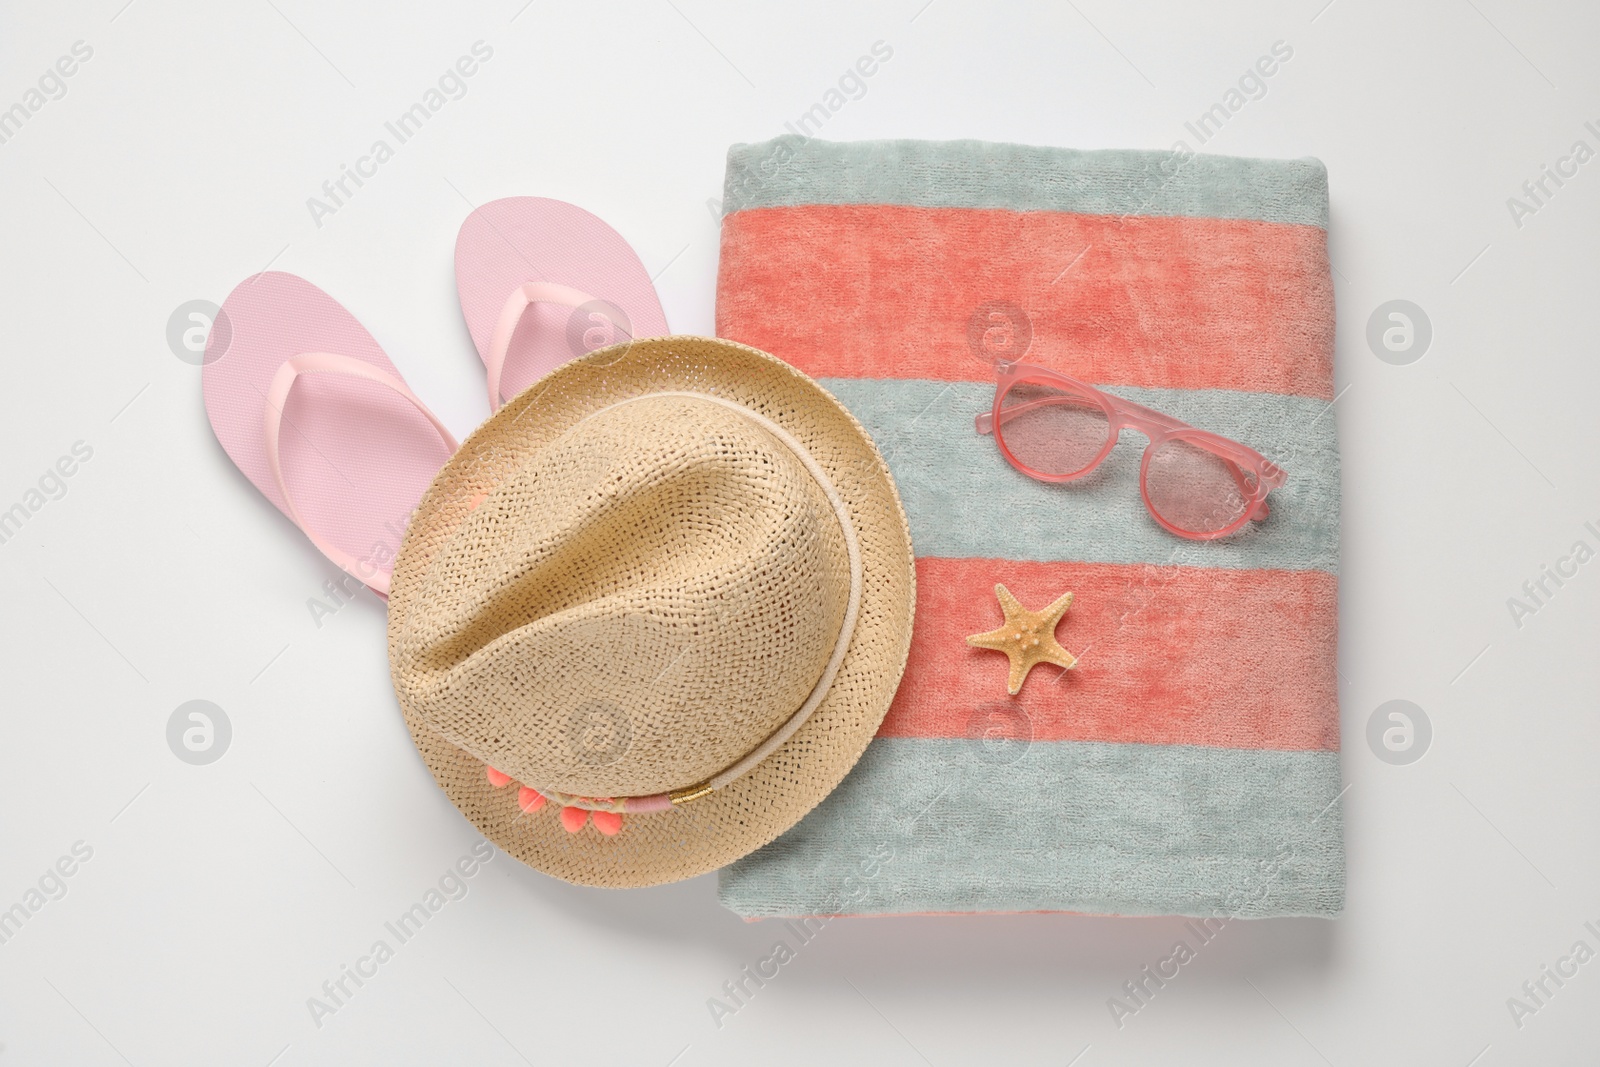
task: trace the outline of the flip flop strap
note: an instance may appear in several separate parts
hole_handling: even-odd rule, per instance
[[[388,597],[391,572],[359,559],[334,545],[307,524],[295,504],[282,472],[279,449],[280,432],[284,409],[290,392],[301,375],[308,373],[341,374],[377,383],[402,396],[426,418],[452,453],[459,446],[445,426],[402,381],[367,362],[343,355],[323,352],[307,352],[288,359],[277,370],[267,390],[263,412],[267,463],[290,518],[328,559],[381,595]]]
[[[501,381],[505,363],[514,333],[526,309],[533,303],[547,303],[574,308],[596,301],[595,297],[574,288],[555,283],[535,282],[520,285],[510,293],[498,317],[486,357],[487,381],[491,413],[505,403],[501,393]]]

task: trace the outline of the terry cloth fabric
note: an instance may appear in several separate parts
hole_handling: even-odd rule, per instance
[[[773,353],[820,380],[871,432],[895,476],[911,525],[920,598],[907,669],[889,714],[861,762],[834,793],[787,834],[721,872],[721,901],[742,916],[1055,910],[1120,915],[1336,916],[1344,885],[1336,664],[1339,468],[1333,413],[1334,298],[1326,251],[1327,175],[1320,161],[1248,159],[1145,151],[1081,151],[968,142],[829,143],[792,136],[729,150],[717,302],[718,334]],[[993,366],[968,343],[975,312],[996,301],[1024,310],[1032,335],[1025,358],[1253,446],[1289,471],[1265,521],[1220,542],[1186,542],[1163,531],[1145,511],[1137,483],[1144,438],[1129,432],[1095,475],[1072,485],[1043,484],[1014,470],[972,420],[993,402]],[[1057,638],[1081,659],[1075,669],[1035,668],[1015,699],[1006,697],[1007,658],[964,641],[999,624],[997,581],[1033,610],[1075,592]]]

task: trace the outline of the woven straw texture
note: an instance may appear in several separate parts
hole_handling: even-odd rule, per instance
[[[914,568],[907,524],[887,468],[864,430],[837,401],[801,373],[754,349],[724,341],[677,337],[619,345],[566,365],[515,398],[473,434],[438,475],[410,523],[395,570],[389,609],[390,667],[402,711],[423,758],[449,797],[488,838],[532,867],[575,883],[612,887],[650,886],[702,874],[750,852],[789,828],[833,789],[865,750],[888,708],[906,662],[914,603]],[[530,814],[518,809],[515,788],[494,789],[483,772],[486,762],[527,785],[585,796],[641,795],[691,787],[733,763],[784,724],[810,693],[834,648],[850,591],[849,559],[837,518],[825,492],[790,449],[755,421],[707,400],[654,393],[705,393],[747,407],[783,427],[823,467],[851,515],[863,558],[862,613],[829,694],[795,734],[758,766],[721,790],[668,811],[629,815],[618,836],[562,830],[553,804]]]

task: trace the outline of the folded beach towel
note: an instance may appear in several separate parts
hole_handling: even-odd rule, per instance
[[[1242,159],[1173,152],[1063,150],[970,142],[829,143],[792,136],[729,151],[717,303],[718,334],[775,354],[822,381],[867,427],[892,469],[910,521],[917,562],[917,619],[905,678],[880,732],[846,782],[789,833],[721,873],[722,903],[743,916],[1056,910],[1117,915],[1335,916],[1344,888],[1336,662],[1339,469],[1333,417],[1333,292],[1326,253],[1327,183],[1320,161]],[[992,404],[995,374],[978,341],[997,321],[1027,359],[1254,447],[1289,472],[1266,520],[1217,542],[1182,541],[1155,524],[1138,496],[1142,437],[1128,433],[1094,475],[1066,486],[1032,480],[1010,466],[972,420]],[[997,582],[1035,611],[1071,591],[1075,597],[1056,635],[1080,660],[1071,671],[1042,665],[1009,697],[1006,658],[964,640],[1001,625]]]

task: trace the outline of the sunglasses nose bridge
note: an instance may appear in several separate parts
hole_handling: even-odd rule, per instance
[[[1127,430],[1146,439],[1141,460],[1141,476],[1150,456],[1169,438],[1169,434],[1120,414],[1112,420],[1111,435],[1115,443],[1120,444],[1121,434]]]

